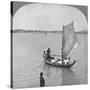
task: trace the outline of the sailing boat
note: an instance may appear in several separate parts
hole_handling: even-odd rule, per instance
[[[68,55],[79,46],[79,42],[77,37],[75,33],[74,24],[73,22],[69,23],[68,25],[64,25],[63,27],[62,36],[62,50],[61,61],[63,62]],[[44,60],[47,64],[60,67],[69,67],[73,66],[76,62],[76,60],[75,60],[71,63],[66,64],[62,63],[62,64],[56,62],[52,63],[54,62],[50,62],[53,60],[50,58],[46,59],[48,58],[44,58]],[[58,60],[60,60],[59,58]]]

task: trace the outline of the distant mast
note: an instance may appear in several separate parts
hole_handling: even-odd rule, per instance
[[[74,25],[72,21],[70,24],[63,26],[62,39],[62,62],[66,56],[67,57],[68,54],[70,54],[70,52],[78,46],[79,46],[79,42],[75,33]]]

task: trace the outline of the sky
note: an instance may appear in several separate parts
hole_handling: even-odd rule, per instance
[[[87,16],[86,16],[78,9],[74,7],[66,5],[54,4],[47,4],[39,3],[35,3],[33,4],[27,4],[18,9],[15,13],[14,11],[13,22],[13,30],[19,30],[17,29],[28,30],[34,30],[49,31],[60,31],[62,30],[62,26],[65,25],[66,25],[72,22],[72,21],[74,22],[75,30],[78,31],[87,30],[88,26],[87,28]],[[85,9],[84,12],[85,14]]]

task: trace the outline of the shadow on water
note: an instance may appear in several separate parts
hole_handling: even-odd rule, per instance
[[[75,85],[80,84],[80,82],[76,75],[75,74],[72,68],[62,68],[62,85]]]
[[[46,73],[47,77],[51,77],[53,75],[57,75],[57,76],[61,74],[62,70],[62,68],[58,67],[56,67],[49,65],[45,63],[44,62],[42,68],[45,73]]]
[[[46,86],[61,86],[62,80],[62,69],[60,67],[56,67],[49,65],[45,63],[43,63],[42,68],[42,70],[44,73],[45,78],[46,82]]]
[[[48,65],[44,63],[42,68],[44,68],[42,69],[46,72],[46,76],[49,77],[50,77],[50,68],[52,68]]]

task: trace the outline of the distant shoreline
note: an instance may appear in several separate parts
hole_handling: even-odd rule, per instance
[[[47,33],[45,34],[50,33],[62,33],[62,31],[39,31],[35,30],[37,31],[33,30],[35,31],[31,30],[11,30],[11,33]],[[75,32],[75,33],[82,34],[88,34],[88,31],[84,30],[84,31]]]

